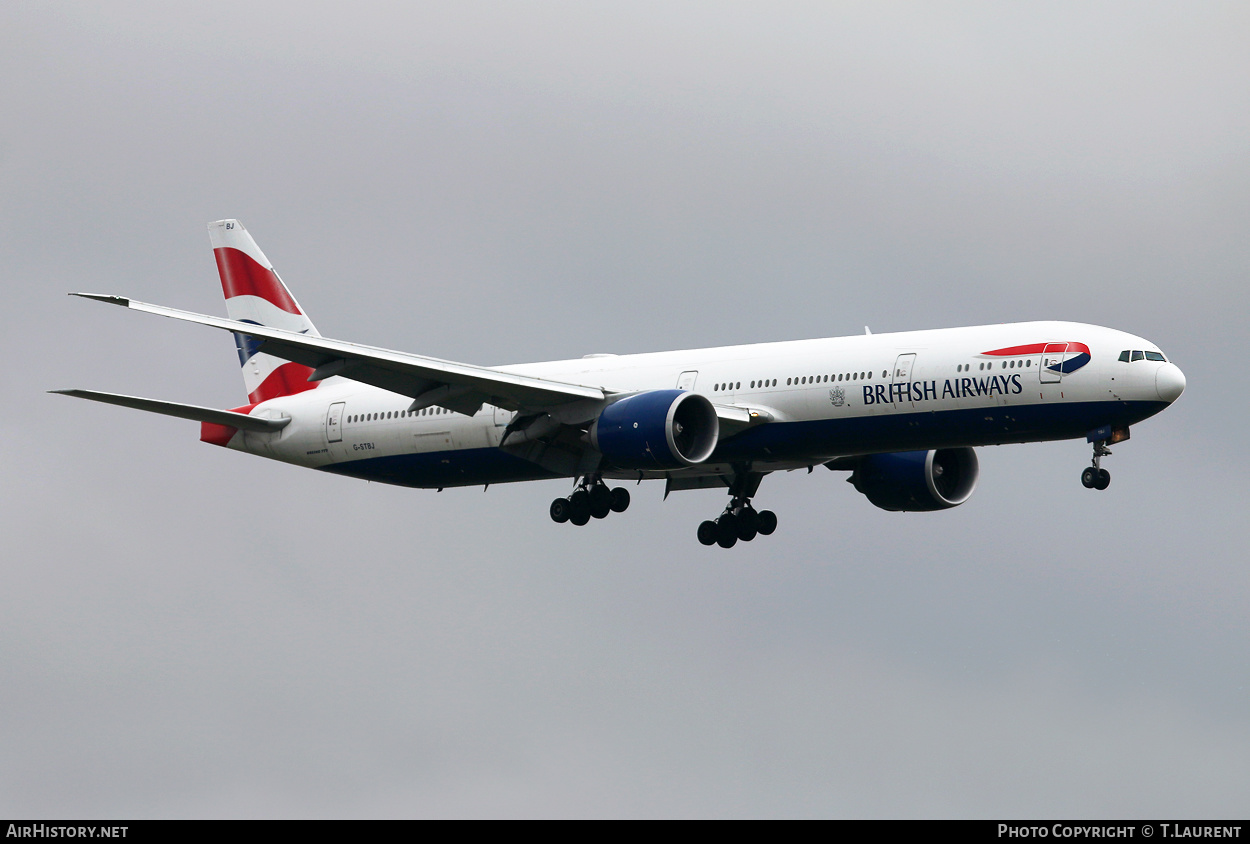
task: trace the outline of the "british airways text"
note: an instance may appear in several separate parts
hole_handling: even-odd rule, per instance
[[[1007,376],[969,377],[944,380],[940,392],[937,380],[871,385],[863,386],[863,405],[896,403],[904,400],[914,402],[937,399],[1016,394],[1023,392],[1019,373]]]

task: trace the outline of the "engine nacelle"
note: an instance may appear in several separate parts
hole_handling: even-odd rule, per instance
[[[861,458],[849,481],[876,506],[889,511],[933,511],[959,506],[971,496],[979,475],[979,465],[974,449],[967,447],[872,455]]]
[[[631,469],[671,469],[701,463],[711,455],[718,443],[719,425],[714,407],[706,397],[695,393],[674,389],[649,391],[625,398],[606,407],[590,429],[591,443],[616,467]]]

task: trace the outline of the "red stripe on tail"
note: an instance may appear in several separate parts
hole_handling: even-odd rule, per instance
[[[202,442],[220,446],[227,446],[234,435],[239,429],[232,426],[202,421],[200,438]],[[249,414],[254,407],[255,403],[246,406],[230,409],[234,412]]]
[[[249,399],[253,405],[278,397],[291,395],[316,388],[319,382],[311,382],[307,380],[313,371],[310,367],[291,361],[280,366],[268,375],[258,388],[249,394]]]
[[[236,296],[249,295],[260,297],[288,313],[302,315],[301,311],[280,280],[272,270],[265,268],[244,252],[230,247],[222,247],[214,250],[224,293],[227,300]]]

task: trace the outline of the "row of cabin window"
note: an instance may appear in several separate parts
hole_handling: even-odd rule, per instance
[[[1020,361],[1015,360],[1007,361],[1002,361],[1000,365],[1001,369],[1031,367],[1031,359]],[[979,370],[983,370],[993,369],[993,362],[983,362],[978,365]],[[957,365],[957,372],[966,371],[970,370],[970,364]]]
[[[854,373],[841,373],[834,375],[822,375],[786,378],[786,386],[805,385],[809,384],[861,380],[865,380],[872,376],[870,372],[858,372]],[[735,390],[741,389],[741,382],[722,382],[713,385],[713,392]],[[749,389],[757,389],[777,386],[778,379],[749,381]],[[883,372],[881,377],[886,377],[887,373]]]
[[[353,415],[348,417],[347,423],[355,423],[365,421],[375,421],[402,417],[405,416],[419,416],[451,413],[451,411],[441,408],[434,407],[415,411],[395,411]]]
[[[870,372],[856,373],[789,378],[785,381],[787,386],[846,381],[866,380],[872,377]],[[1031,359],[1002,361],[1000,365],[1002,369],[1031,367]],[[741,382],[723,382],[713,385],[713,392],[741,389]],[[777,386],[777,379],[754,381],[748,382],[751,389]],[[1148,360],[1164,360],[1161,354],[1147,351]],[[993,368],[993,362],[982,362],[977,367],[982,371]],[[969,371],[972,364],[957,365],[957,372]],[[1127,361],[1129,352],[1123,352],[1119,358],[1123,361]],[[1134,352],[1133,360],[1141,359],[1142,352]],[[888,372],[883,370],[882,377],[888,377]]]
[[[1127,362],[1143,360],[1162,362],[1167,362],[1165,357],[1160,353],[1151,351],[1131,350],[1133,351],[1125,350],[1120,353],[1118,360],[1121,362]]]

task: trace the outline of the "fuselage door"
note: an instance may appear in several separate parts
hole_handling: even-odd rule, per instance
[[[326,425],[327,443],[337,443],[342,441],[342,419],[345,406],[345,402],[338,402],[330,405],[327,416]]]
[[[677,384],[677,389],[689,391],[693,390],[697,379],[698,371],[687,371],[680,374]]]
[[[1050,343],[1045,346],[1042,352],[1039,371],[1041,383],[1057,383],[1061,381],[1063,364],[1068,345],[1067,343]]]
[[[901,385],[910,384],[916,353],[898,355],[893,372],[892,383],[900,385],[892,390],[894,403],[899,404],[903,402],[905,396],[910,397],[910,387],[905,388]]]

